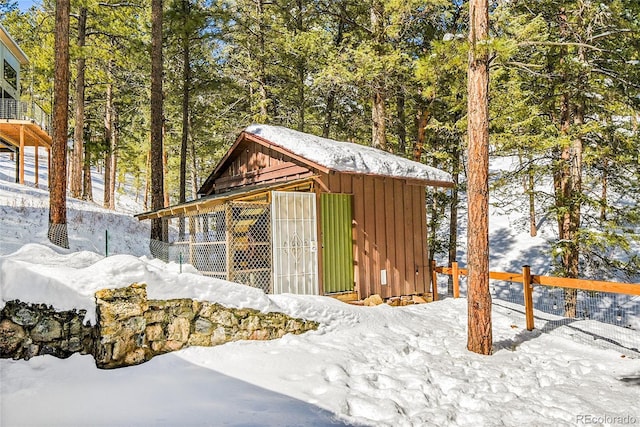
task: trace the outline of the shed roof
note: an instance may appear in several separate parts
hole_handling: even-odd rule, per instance
[[[163,218],[168,217],[169,218],[182,215],[192,215],[200,213],[229,201],[251,201],[261,197],[270,192],[279,190],[286,191],[290,191],[307,190],[312,187],[315,177],[308,177],[286,182],[281,182],[273,184],[268,184],[256,185],[249,188],[242,188],[224,193],[201,198],[183,203],[152,211],[141,213],[133,216],[141,220]]]
[[[452,182],[451,175],[441,170],[371,147],[348,142],[342,142],[296,131],[285,127],[257,124],[245,128],[244,132],[257,136],[294,154],[333,171],[362,174],[367,174],[429,181],[433,184],[440,183],[444,186],[450,186]]]

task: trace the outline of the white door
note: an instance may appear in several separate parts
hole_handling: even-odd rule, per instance
[[[317,223],[316,218],[316,195],[312,193],[286,192],[272,192],[272,237],[273,259],[273,293],[315,294],[319,294],[318,285]]]

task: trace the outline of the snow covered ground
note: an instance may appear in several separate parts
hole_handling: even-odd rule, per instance
[[[211,348],[192,348],[157,357],[140,366],[108,371],[96,370],[92,357],[76,355],[62,361],[46,355],[26,361],[0,360],[0,426],[134,425],[240,425],[247,426],[318,425],[436,426],[455,425],[610,425],[626,418],[628,424],[640,424],[640,361],[588,338],[582,343],[567,339],[565,334],[582,334],[576,325],[589,322],[577,321],[570,325],[539,313],[535,331],[527,332],[517,306],[499,302],[493,308],[495,355],[483,357],[466,351],[466,300],[447,299],[435,303],[403,307],[354,307],[322,296],[266,295],[257,289],[200,276],[192,270],[145,257],[147,229],[129,216],[106,211],[93,204],[75,201],[70,203],[71,250],[57,249],[46,242],[46,192],[12,183],[14,164],[0,155],[0,307],[11,299],[52,304],[58,309],[93,308],[93,292],[99,288],[124,286],[136,281],[146,281],[150,298],[192,297],[267,311],[280,311],[322,323],[318,331],[265,342],[237,342]],[[505,224],[503,241],[494,248],[504,265],[534,251]],[[119,242],[130,255],[103,256],[99,237],[104,226],[119,235],[130,235],[132,240]],[[81,226],[71,223],[81,216]]]

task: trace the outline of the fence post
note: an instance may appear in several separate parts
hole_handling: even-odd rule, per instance
[[[105,256],[107,257],[109,256],[108,239],[108,230],[105,230]]]
[[[431,266],[432,286],[432,298],[433,302],[438,300],[437,278],[436,266],[436,262],[435,260],[431,260],[430,262]]]
[[[459,285],[459,269],[458,262],[453,260],[452,265],[452,273],[453,293],[453,297],[455,298],[459,298],[460,294]]]
[[[179,272],[181,275],[182,271],[183,257],[182,251],[180,251],[179,254]]]
[[[524,300],[525,309],[526,321],[526,327],[528,331],[534,330],[533,302],[532,297],[532,289],[533,289],[531,277],[530,266],[526,265],[522,268],[523,278]]]

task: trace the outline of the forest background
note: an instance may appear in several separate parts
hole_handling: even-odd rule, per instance
[[[252,123],[271,123],[330,138],[374,146],[450,172],[457,186],[451,191],[429,193],[431,230],[446,229],[447,238],[429,237],[433,253],[456,259],[458,208],[465,190],[467,109],[468,1],[432,0],[309,1],[253,0],[222,1],[165,0],[163,6],[163,60],[165,205],[195,198],[200,185],[242,129]],[[528,209],[532,236],[543,217],[556,220],[558,233],[549,254],[556,266],[555,275],[627,279],[640,273],[640,257],[635,250],[640,235],[640,134],[640,3],[635,0],[565,0],[513,1],[497,0],[490,5],[491,35],[486,47],[490,55],[491,155],[519,158],[516,170],[492,179],[492,201],[508,209]],[[71,85],[69,133],[69,195],[91,201],[93,196],[88,175],[96,166],[105,179],[104,206],[114,208],[115,195],[126,175],[132,176],[139,196],[150,209],[150,145],[151,1],[71,0]],[[0,2],[0,20],[32,61],[22,78],[22,96],[51,112],[53,104],[54,45],[54,1],[46,0],[24,12],[15,1]]]

